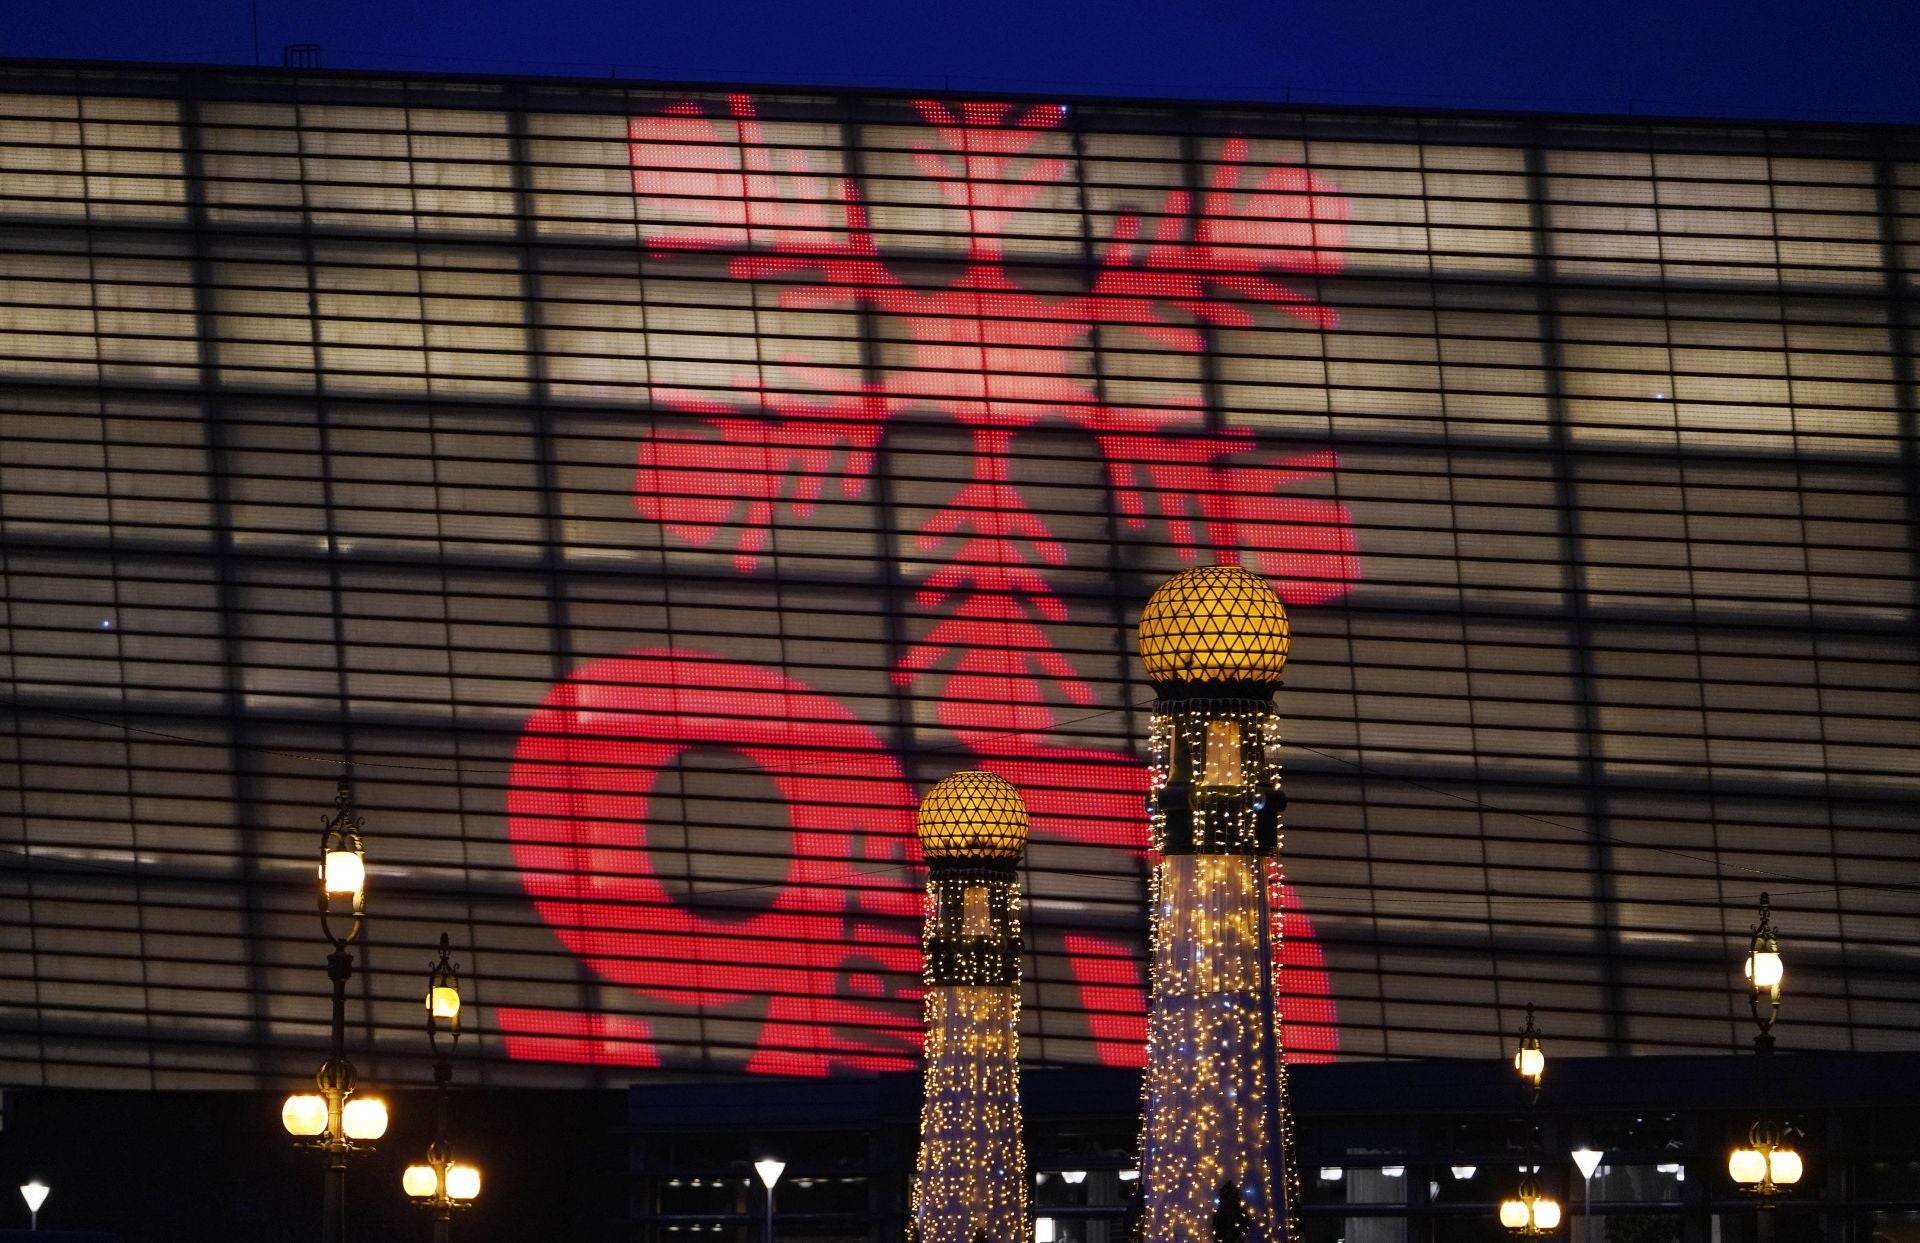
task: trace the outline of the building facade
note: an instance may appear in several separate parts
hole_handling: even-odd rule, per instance
[[[1294,627],[1281,994],[1294,1061],[1498,1055],[1528,1002],[1562,1054],[1710,1053],[1745,1040],[1735,977],[1758,892],[1770,889],[1791,965],[1783,1049],[1914,1050],[1920,1015],[1905,954],[1920,910],[1910,810],[1920,790],[1913,285],[1920,234],[1920,144],[1904,129],[654,86],[596,82],[14,63],[0,66],[0,514],[7,698],[1,770],[0,1080],[19,1086],[281,1087],[310,1074],[327,1015],[309,888],[317,823],[345,769],[367,817],[368,926],[354,1006],[356,1063],[375,1082],[425,1081],[414,977],[442,930],[468,964],[482,1082],[538,1088],[749,1074],[852,1075],[917,1066],[921,976],[915,794],[956,766],[993,772],[1021,788],[1031,815],[1020,1049],[1029,1065],[1141,1064],[1149,691],[1128,649],[1148,589],[1195,560],[1234,559],[1280,586]]]

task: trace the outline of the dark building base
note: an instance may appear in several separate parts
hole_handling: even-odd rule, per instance
[[[1294,1067],[1291,1077],[1302,1193],[1297,1209],[1306,1243],[1430,1243],[1511,1238],[1494,1223],[1495,1206],[1533,1162],[1567,1211],[1560,1237],[1576,1243],[1746,1243],[1756,1237],[1757,1207],[1726,1178],[1726,1153],[1760,1114],[1764,1094],[1753,1057],[1552,1060],[1538,1109],[1530,1114],[1507,1067],[1489,1062],[1430,1061]],[[904,1237],[920,1100],[918,1074],[862,1079],[638,1085],[627,1092],[455,1091],[451,1122],[459,1153],[480,1165],[486,1181],[478,1204],[453,1223],[456,1240],[646,1240],[650,1243],[759,1243],[767,1199],[750,1165],[764,1155],[789,1162],[774,1196],[776,1238],[794,1243],[896,1243]],[[8,1091],[0,1149],[1,1219],[24,1228],[27,1213],[10,1189],[36,1176],[52,1186],[37,1240],[76,1230],[145,1241],[232,1239],[311,1241],[319,1230],[320,1167],[314,1154],[295,1149],[278,1124],[279,1093]],[[1920,1055],[1779,1054],[1767,1092],[1773,1113],[1796,1128],[1807,1175],[1775,1212],[1776,1242],[1920,1243]],[[1036,1214],[1052,1221],[1056,1243],[1129,1243],[1136,1181],[1139,1073],[1085,1068],[1028,1071],[1022,1086]],[[393,1130],[349,1175],[349,1220],[355,1240],[427,1239],[431,1223],[400,1192],[400,1169],[426,1151],[433,1109],[426,1092],[393,1095]],[[1589,1236],[1582,1183],[1567,1154],[1582,1144],[1603,1150]]]

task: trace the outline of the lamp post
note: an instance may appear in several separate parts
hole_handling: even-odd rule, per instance
[[[1604,1154],[1591,1148],[1583,1147],[1573,1150],[1570,1154],[1583,1179],[1583,1198],[1585,1223],[1583,1231],[1585,1239],[1590,1243],[1592,1238],[1592,1214],[1591,1179]]]
[[[317,881],[318,906],[322,931],[333,948],[326,961],[332,986],[331,1053],[316,1075],[317,1092],[290,1095],[283,1105],[282,1123],[301,1145],[319,1150],[325,1158],[321,1243],[345,1243],[345,1179],[347,1154],[368,1148],[387,1131],[388,1108],[378,1097],[356,1096],[355,1070],[345,1054],[346,985],[352,974],[353,958],[347,947],[361,932],[364,913],[366,870],[361,818],[356,814],[349,785],[343,780],[337,790],[334,813],[324,821]]]
[[[30,1231],[37,1232],[37,1213],[50,1193],[50,1188],[37,1178],[20,1187],[20,1191],[30,1211]]]
[[[1780,1127],[1763,1119],[1750,1128],[1747,1146],[1735,1149],[1730,1156],[1729,1171],[1735,1182],[1763,1197],[1770,1197],[1782,1187],[1795,1185],[1803,1175],[1803,1162],[1798,1153],[1785,1143]],[[1762,1202],[1763,1211],[1772,1208],[1771,1202]]]
[[[476,1166],[457,1162],[446,1134],[446,1103],[452,1075],[451,1057],[457,1048],[462,1004],[456,967],[450,960],[450,939],[444,932],[439,939],[439,959],[430,966],[424,1002],[430,1047],[435,1059],[436,1109],[435,1135],[424,1163],[407,1166],[402,1177],[403,1189],[413,1202],[433,1213],[433,1243],[447,1243],[453,1210],[469,1206],[480,1192],[481,1174]]]
[[[1766,1056],[1772,1053],[1775,1043],[1771,1032],[1781,1007],[1784,966],[1777,936],[1770,923],[1770,894],[1763,892],[1760,899],[1759,922],[1750,929],[1749,953],[1742,967],[1748,983],[1750,1010],[1758,1031],[1754,1039],[1756,1054]]]
[[[1497,1212],[1500,1225],[1524,1237],[1535,1237],[1551,1233],[1561,1224],[1562,1212],[1560,1204],[1538,1188],[1537,1176],[1540,1168],[1536,1165],[1529,1171],[1524,1171],[1522,1179],[1514,1194],[1502,1202]],[[1529,1142],[1537,1154],[1541,1146],[1536,1115],[1546,1060],[1536,1025],[1533,1006],[1529,1004],[1513,1062],[1514,1069],[1527,1096]]]
[[[774,1189],[785,1167],[784,1162],[771,1158],[764,1158],[753,1165],[766,1190],[766,1211],[764,1229],[764,1243],[773,1243],[774,1199]]]
[[[1524,1028],[1520,1034],[1518,1047],[1513,1059],[1514,1068],[1529,1094],[1529,1105],[1537,1105],[1546,1062],[1535,1020],[1533,1004],[1527,1004]]]
[[[1561,1206],[1553,1199],[1539,1190],[1536,1180],[1537,1172],[1524,1175],[1514,1195],[1503,1202],[1499,1210],[1500,1225],[1524,1237],[1536,1237],[1551,1233],[1559,1227],[1562,1217]]]
[[[1775,1041],[1771,1032],[1781,1007],[1784,965],[1777,936],[1770,921],[1770,894],[1761,893],[1758,923],[1750,929],[1749,952],[1743,964],[1751,1012],[1757,1031],[1754,1042],[1760,1082],[1762,1117],[1750,1127],[1747,1145],[1734,1147],[1728,1162],[1729,1175],[1737,1185],[1759,1197],[1756,1232],[1761,1243],[1771,1243],[1774,1233],[1774,1198],[1782,1188],[1799,1183],[1803,1173],[1803,1160],[1785,1140],[1784,1128],[1764,1115],[1770,1106],[1770,1070]]]

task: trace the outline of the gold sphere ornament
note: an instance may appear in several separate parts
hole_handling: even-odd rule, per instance
[[[1162,584],[1149,598],[1138,624],[1138,647],[1150,681],[1156,685],[1224,683],[1277,684],[1281,679],[1290,646],[1290,626],[1280,597],[1265,580],[1236,565],[1211,565],[1188,568]]]
[[[952,773],[935,784],[920,802],[916,827],[924,857],[930,861],[992,863],[1010,862],[1019,859],[1028,837],[1028,819],[1022,798],[1014,785],[990,773],[969,770]]]

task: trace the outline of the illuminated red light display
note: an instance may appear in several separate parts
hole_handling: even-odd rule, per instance
[[[863,376],[791,358],[741,374],[724,393],[653,385],[654,405],[679,417],[635,445],[634,510],[681,547],[730,550],[737,575],[761,574],[774,529],[807,524],[823,497],[870,497],[885,432],[892,421],[947,422],[970,439],[970,475],[902,541],[914,555],[895,559],[915,626],[890,673],[897,687],[932,701],[932,717],[959,744],[950,764],[998,773],[1023,791],[1036,841],[1143,854],[1146,767],[1135,754],[1057,742],[1059,705],[1095,706],[1093,685],[1051,632],[1070,615],[1056,576],[1087,569],[1014,478],[1017,434],[1041,423],[1078,429],[1098,448],[1118,520],[1161,536],[1185,559],[1237,560],[1273,580],[1291,606],[1310,606],[1342,596],[1361,575],[1346,507],[1303,488],[1340,467],[1330,448],[1267,450],[1248,432],[1218,428],[1198,399],[1142,408],[1110,402],[1077,360],[1107,332],[1133,333],[1174,354],[1204,353],[1209,328],[1247,326],[1262,309],[1332,330],[1338,314],[1313,298],[1311,278],[1340,269],[1348,205],[1334,188],[1301,167],[1253,162],[1245,140],[1228,139],[1199,187],[1164,189],[1154,209],[1114,216],[1077,291],[1030,289],[1009,252],[1023,213],[1073,174],[1043,140],[1067,126],[1063,106],[920,101],[913,163],[966,222],[965,255],[930,286],[914,255],[881,247],[859,177],[818,172],[809,153],[770,142],[745,95],[717,110],[682,102],[628,124],[633,190],[657,215],[642,237],[653,261],[720,254],[729,279],[777,290],[782,308],[858,310],[904,346],[901,365]],[[845,705],[784,673],[681,647],[594,660],[554,687],[527,722],[516,753],[507,808],[515,858],[541,918],[594,975],[670,1011],[741,1016],[760,1024],[745,1070],[796,1075],[913,1066],[916,1056],[920,897],[912,825],[916,796],[898,756]],[[773,784],[792,838],[786,873],[749,915],[718,918],[687,905],[667,886],[654,849],[656,786],[686,752],[723,752]],[[1059,937],[1099,1060],[1139,1066],[1145,1030],[1139,939],[1092,928]],[[513,1057],[632,1066],[663,1064],[645,1017],[501,1007],[496,1015]],[[1322,1061],[1339,1047],[1331,989],[1311,925],[1275,870],[1289,1058]]]
[[[1722,1053],[1747,1039],[1713,998],[1761,891],[1800,896],[1806,1048],[1905,1049],[1920,1021],[1908,987],[1914,853],[1899,833],[1917,796],[1914,577],[1910,288],[1898,259],[1920,155],[1882,128],[1123,100],[935,101],[897,93],[155,68],[134,72],[16,63],[0,96],[0,228],[0,469],[13,866],[0,870],[16,936],[0,959],[0,1071],[22,1086],[260,1089],[290,1049],[328,1042],[309,970],[313,814],[350,767],[375,866],[365,1026],[385,1078],[425,1080],[412,984],[422,948],[453,935],[491,1083],[606,1087],[633,1079],[915,1066],[921,1010],[912,797],[959,768],[988,768],[1019,785],[1035,829],[1023,863],[1021,1056],[1038,1065],[1140,1060],[1148,862],[1142,804],[1152,693],[1133,654],[1136,613],[1158,583],[1197,561],[1238,561],[1281,587],[1302,643],[1282,695],[1291,822],[1278,896],[1286,1043],[1293,1057],[1483,1057],[1534,1002],[1571,1055]]]

